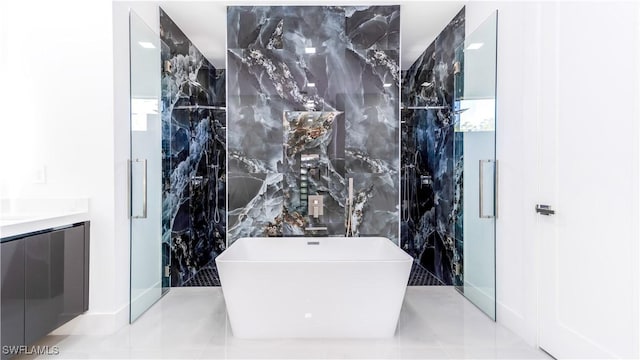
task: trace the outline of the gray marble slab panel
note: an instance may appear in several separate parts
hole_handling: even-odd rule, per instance
[[[280,175],[279,194],[269,199],[281,198],[281,213],[269,212],[270,219],[265,218],[266,212],[252,213],[248,207],[256,197],[234,201],[234,222],[232,234],[262,234],[266,225],[272,224],[273,234],[290,235],[319,235],[305,230],[308,225],[327,226],[327,235],[345,235],[347,173],[375,174],[380,178],[396,179],[396,186],[384,187],[377,182],[372,191],[376,199],[385,199],[397,209],[399,161],[399,90],[400,80],[398,63],[399,45],[399,6],[230,6],[228,10],[228,54],[229,173],[238,176],[265,174],[274,181],[276,174]],[[398,225],[387,222],[389,208],[379,212],[369,211],[370,222],[389,226],[364,225],[370,232],[380,231],[379,235],[397,238]],[[316,219],[308,215],[308,195],[322,195],[324,202],[324,215]],[[317,173],[302,183],[301,166]],[[316,164],[309,168],[310,155],[317,155]],[[242,184],[230,182],[230,197],[237,192],[231,189]],[[273,187],[278,186],[272,182],[264,191]],[[303,113],[325,115],[312,116]]]

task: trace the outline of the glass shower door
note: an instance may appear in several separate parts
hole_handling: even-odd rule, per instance
[[[163,295],[163,278],[166,273],[162,255],[162,195],[161,190],[162,162],[160,102],[161,92],[161,49],[159,35],[153,32],[138,15],[131,11],[130,16],[130,117],[131,154],[129,166],[131,239],[130,254],[130,322],[134,321]]]
[[[497,166],[495,146],[496,115],[497,13],[495,11],[470,35],[456,52],[455,100],[454,104],[456,116],[454,151],[459,164],[456,168],[462,171],[463,184],[462,199],[462,224],[456,224],[456,231],[463,234],[456,234],[456,238],[463,238],[463,257],[462,282],[457,284],[457,288],[463,295],[494,320],[496,315],[495,278],[495,224],[497,213],[496,199],[497,189]]]

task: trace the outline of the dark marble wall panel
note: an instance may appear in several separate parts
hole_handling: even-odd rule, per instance
[[[346,134],[347,170],[353,173],[388,173],[399,169],[398,156],[399,149],[398,138],[398,95],[399,82],[398,55],[397,51],[358,51],[348,50],[346,56],[348,84],[345,91],[351,95],[346,97],[345,112],[351,115]]]
[[[438,68],[435,61],[435,40],[427,48],[406,72],[403,78],[403,82],[402,95],[403,93],[402,103],[407,106],[437,106],[442,104],[443,100],[438,98],[438,94],[436,90],[436,75]],[[420,66],[415,65],[420,64]]]
[[[350,42],[354,48],[363,49],[399,49],[400,30],[400,13],[395,6],[355,6],[347,8],[346,34],[349,38]]]
[[[398,207],[398,193],[395,189],[399,180],[397,172],[388,172],[390,173],[379,174],[363,173],[353,174],[354,182],[355,203],[354,207],[356,210],[352,216],[352,223],[355,224],[354,229],[354,234],[361,236],[375,236],[387,232],[389,228],[397,232],[399,224]],[[361,208],[370,210],[360,212]],[[394,238],[398,238],[396,233]]]
[[[224,108],[226,101],[226,72],[213,67],[195,47],[178,27],[161,8],[160,13],[160,31],[162,43],[162,83],[163,175],[163,256],[171,260],[171,286],[182,286],[202,268],[210,265],[214,258],[225,249],[226,243],[226,114]]]
[[[458,267],[454,271],[454,283],[457,285],[463,283],[463,258],[463,243],[464,239],[463,234],[463,206],[464,202],[463,193],[463,171],[464,165],[463,138],[464,132],[455,132],[454,137],[454,157],[453,161],[454,167],[454,207],[452,211],[454,224],[455,254],[454,264]]]
[[[283,175],[278,173],[272,174],[229,174],[229,223],[232,224],[229,229],[229,237],[232,233],[237,238],[243,237],[282,236],[283,208]]]
[[[347,192],[349,178],[354,178],[355,198],[351,217],[353,234],[380,235],[398,241],[399,115],[399,6],[281,6],[235,7],[228,7],[228,64],[229,174],[235,181],[230,181],[229,243],[242,236],[345,235],[348,217]],[[316,219],[308,213],[307,195],[321,194],[324,201],[324,215]],[[318,233],[305,230],[309,226],[327,227],[327,231]]]
[[[455,50],[464,42],[464,7],[427,48],[410,68],[402,72],[402,96],[403,110],[401,116],[402,125],[401,134],[401,246],[413,256],[428,270],[446,284],[461,284],[462,274],[462,155],[462,149],[459,136],[454,131],[453,101],[454,97],[454,75],[456,71],[456,61]],[[405,109],[409,107],[426,107],[421,109]]]

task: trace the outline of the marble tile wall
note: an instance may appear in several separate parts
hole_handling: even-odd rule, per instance
[[[226,113],[224,109],[226,101],[226,72],[213,67],[162,9],[160,9],[160,32],[162,43],[161,55],[162,61],[162,92],[163,196],[163,254],[166,263],[171,260],[171,286],[181,286],[204,267],[211,266],[213,259],[225,249],[226,243],[226,160]]]
[[[464,7],[451,21],[413,64],[410,68],[402,72],[401,157],[401,247],[419,260],[420,264],[446,284],[461,284],[462,274],[462,185],[462,147],[454,144],[461,141],[454,131],[454,75],[456,71],[455,49],[463,43],[465,31],[465,12]],[[406,109],[416,107],[429,107],[429,109]]]
[[[230,6],[227,15],[228,103],[229,243],[243,236],[345,235],[348,230],[355,235],[381,235],[398,242],[399,212],[399,84],[399,6]],[[308,195],[321,194],[324,200],[324,214],[316,219],[308,214]],[[348,214],[346,203],[348,178],[353,178],[355,193],[352,213]],[[323,232],[305,230],[315,226],[328,228]],[[351,227],[347,230],[347,218],[352,218]]]

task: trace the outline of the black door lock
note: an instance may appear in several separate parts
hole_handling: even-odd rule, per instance
[[[547,216],[555,214],[555,211],[551,209],[552,208],[548,205],[543,205],[537,204],[535,208],[536,212],[542,215],[546,215]]]

